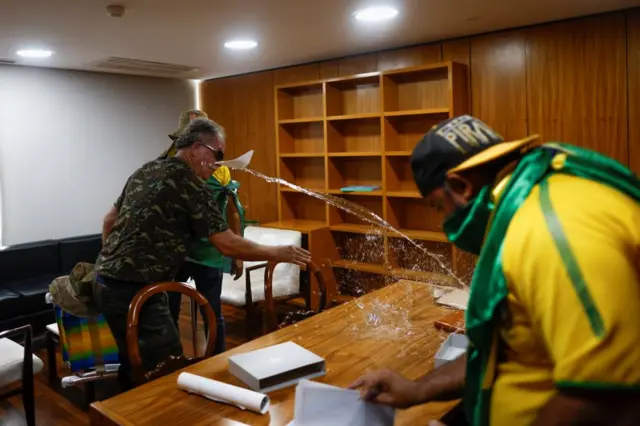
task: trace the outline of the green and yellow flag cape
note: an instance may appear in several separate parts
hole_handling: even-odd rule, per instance
[[[535,186],[540,184],[540,201],[548,229],[562,258],[568,274],[577,290],[585,287],[579,266],[572,252],[560,223],[555,214],[548,191],[547,178],[558,173],[572,175],[607,185],[640,202],[640,179],[626,167],[614,160],[596,152],[574,146],[557,143],[549,143],[533,150],[524,156],[515,169],[499,200],[493,206],[490,188],[485,188],[473,203],[477,205],[472,211],[484,212],[491,211],[483,246],[472,281],[466,320],[467,334],[470,341],[466,371],[465,402],[467,418],[473,426],[483,426],[489,424],[492,387],[495,379],[498,347],[498,325],[508,292],[501,262],[504,238],[512,218]],[[478,223],[483,219],[478,216]]]

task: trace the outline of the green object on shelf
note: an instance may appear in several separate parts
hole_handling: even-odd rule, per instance
[[[381,189],[380,188],[380,186],[350,186],[342,188],[341,187],[341,192],[370,192]]]
[[[244,222],[246,226],[258,226],[260,225],[258,221],[254,220],[245,220],[245,222]]]

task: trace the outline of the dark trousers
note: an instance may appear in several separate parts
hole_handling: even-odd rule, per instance
[[[168,359],[170,355],[179,356],[184,355],[178,332],[171,316],[166,293],[161,293],[153,296],[146,301],[141,309],[138,326],[138,335],[140,352],[143,370],[148,371],[155,369],[160,362]],[[133,298],[144,285],[129,283],[98,276],[97,281],[94,285],[94,302],[104,316],[118,347],[120,360],[119,381],[121,391],[133,387],[126,337],[128,311]]]
[[[215,314],[216,320],[216,340],[214,348],[214,354],[225,352],[225,327],[224,318],[222,314],[221,295],[223,276],[223,270],[201,265],[186,261],[176,276],[176,281],[184,282],[191,278],[195,281],[196,288],[207,300],[211,306]],[[168,294],[171,313],[177,328],[181,306],[181,293],[169,292]],[[208,334],[208,324],[204,309],[201,306],[200,310],[204,320],[205,333]]]

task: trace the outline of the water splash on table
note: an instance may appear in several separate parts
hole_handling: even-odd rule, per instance
[[[343,246],[353,245],[356,249],[347,251],[360,254],[361,258],[349,258],[348,261],[370,263],[363,259],[374,254],[384,252],[383,243],[383,230],[392,232],[432,261],[438,269],[442,270],[447,277],[451,277],[458,287],[467,288],[466,284],[445,264],[443,255],[431,252],[373,212],[358,204],[342,198],[317,192],[292,183],[280,178],[268,176],[251,169],[241,169],[244,171],[267,182],[283,185],[296,191],[315,198],[355,216],[371,226],[371,230],[364,234],[349,237],[343,240]],[[379,299],[365,302],[358,298],[352,301],[359,309],[360,314],[365,316],[363,323],[367,326],[365,330],[354,324],[349,330],[360,338],[367,338],[391,340],[400,340],[419,334],[429,334],[441,339],[441,335],[434,330],[417,330],[412,327],[409,307],[400,307]],[[413,279],[410,275],[405,276],[391,265],[384,254],[381,262],[388,275],[381,278],[385,283],[374,287],[380,287],[402,278]],[[356,274],[361,271],[342,269],[349,282],[354,284],[347,289],[350,294],[357,297],[366,294],[362,279],[349,279],[349,274]],[[403,298],[411,303],[412,295],[411,286],[402,286]],[[439,288],[451,288],[451,285],[440,285],[433,283],[425,283]],[[303,319],[308,313],[301,312],[292,314],[292,318],[298,315]],[[406,247],[399,246],[394,248],[401,253],[408,251]],[[405,347],[399,347],[399,354],[405,354]],[[417,263],[412,269],[419,271]],[[356,192],[344,195],[358,195]]]

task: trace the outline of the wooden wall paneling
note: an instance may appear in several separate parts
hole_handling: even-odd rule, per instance
[[[471,63],[470,38],[462,38],[460,39],[449,40],[442,43],[442,61],[453,61],[467,65],[466,70],[467,78],[466,76],[467,93],[468,99],[466,105],[461,104],[460,102],[456,103],[456,111],[454,111],[454,116],[461,115],[460,111],[467,113],[472,114],[472,91],[471,70],[470,61]]]
[[[635,9],[627,13],[627,51],[628,57],[627,61],[628,77],[628,101],[629,109],[628,113],[629,135],[628,145],[629,165],[634,172],[640,175],[640,9]]]
[[[245,142],[246,146],[241,152],[245,152],[250,149],[254,149],[254,154],[250,168],[271,177],[277,176],[276,167],[277,155],[275,147],[276,142],[274,124],[275,117],[274,104],[274,74],[270,71],[252,74],[244,79],[242,93],[244,97],[246,108],[245,121],[242,126],[246,129]],[[255,176],[245,176],[244,180],[249,181],[249,197],[251,201],[251,218],[263,223],[277,220],[277,200],[278,186]]]
[[[339,69],[339,64],[340,60],[331,60],[329,61],[323,61],[318,64],[320,77],[322,79],[328,79],[335,78],[340,76]]]
[[[364,54],[345,58],[338,60],[338,68],[339,76],[348,76],[365,73],[374,72],[378,69],[378,53],[371,53],[369,54]]]
[[[320,62],[319,67],[320,79],[329,79],[338,77],[355,75],[365,73],[377,71],[378,67],[378,53],[369,53],[335,60]]]
[[[306,64],[273,70],[273,81],[274,85],[281,85],[295,83],[318,80],[320,79],[320,68],[318,63],[312,63],[310,64]]]
[[[212,119],[224,127],[227,135],[227,144],[225,155],[228,158],[233,158],[241,153],[242,146],[238,146],[244,138],[238,134],[236,129],[238,125],[236,123],[244,121],[245,110],[242,106],[236,92],[238,87],[240,87],[247,76],[240,76],[206,81],[201,84],[201,107],[208,115]],[[248,188],[248,184],[247,177],[238,172],[232,172],[233,178],[239,180],[242,185],[239,194],[241,203],[245,206],[250,205],[250,192]],[[248,216],[251,217],[251,212],[248,211]]]
[[[201,99],[202,109],[208,113],[209,117],[224,127],[227,135],[227,146],[225,152],[225,158],[233,158],[247,151],[247,142],[246,109],[245,82],[250,76],[236,76],[222,79],[203,82],[201,88]],[[253,220],[252,202],[249,176],[245,173],[232,171],[233,178],[239,181],[241,186],[239,191],[240,201],[247,209],[247,217]]]
[[[627,126],[626,59],[625,17],[623,12],[614,13],[531,28],[527,30],[527,65],[530,133],[540,133],[545,141],[554,140],[571,143],[597,150],[628,165]]]
[[[527,135],[527,102],[525,39],[523,31],[510,31],[506,32],[473,37],[470,42],[472,94],[472,112],[474,116],[484,121],[498,132],[506,139],[514,139],[523,137]]]
[[[468,67],[470,64],[470,42],[469,38],[463,38],[459,39],[449,40],[442,43],[442,61],[453,61],[466,64]]]
[[[248,127],[246,123],[247,111],[247,104],[250,98],[247,82],[251,80],[251,75],[245,76],[237,76],[229,79],[229,86],[225,89],[230,91],[231,103],[228,108],[232,111],[229,127],[227,130],[227,158],[234,158],[248,150],[247,135]],[[255,200],[251,197],[251,181],[249,175],[243,172],[238,171],[234,171],[233,176],[241,185],[239,191],[243,205],[247,207],[247,212],[248,218],[258,220],[254,215],[254,204]],[[250,167],[254,167],[253,163]]]
[[[440,62],[442,59],[442,47],[440,43],[429,44],[385,51],[378,53],[378,59],[377,67],[378,71],[384,71],[411,67]]]

